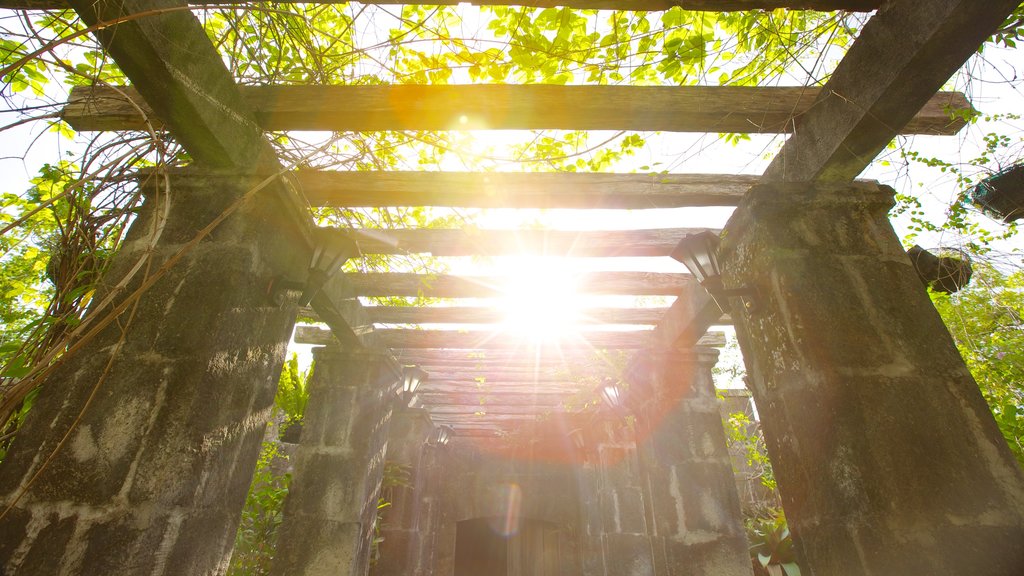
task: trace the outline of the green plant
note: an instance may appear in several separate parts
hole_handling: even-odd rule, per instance
[[[275,406],[284,416],[284,422],[281,430],[282,434],[289,426],[302,423],[309,398],[308,384],[313,367],[300,372],[298,355],[294,353],[291,358],[284,363],[275,398]]]
[[[384,537],[382,531],[384,519],[384,510],[390,507],[395,498],[395,489],[400,488],[413,488],[411,479],[412,471],[410,466],[386,460],[382,475],[381,490],[376,509],[376,516],[374,524],[374,535],[371,544],[370,564],[375,564],[380,558],[380,544],[384,542]]]
[[[227,576],[261,576],[269,573],[274,556],[278,528],[283,520],[283,509],[291,478],[291,474],[275,475],[272,466],[273,460],[283,457],[278,452],[279,445],[275,442],[264,442],[243,511]]]
[[[797,563],[792,536],[785,517],[782,511],[778,509],[770,517],[753,520],[748,528],[748,538],[751,545],[750,552],[756,576],[800,576],[801,572]]]
[[[987,401],[999,428],[1018,462],[1024,467],[1024,271],[1007,274],[990,265],[976,264],[972,285],[953,295],[932,292],[932,299]]]

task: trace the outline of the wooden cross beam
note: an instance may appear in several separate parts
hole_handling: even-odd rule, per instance
[[[687,10],[712,11],[734,11],[786,9],[803,10],[868,12],[877,9],[882,0],[474,0],[470,2],[459,0],[431,0],[430,5],[453,6],[466,3],[478,6],[517,6],[551,8],[563,7],[586,10],[657,11],[668,10],[677,6]],[[0,8],[43,10],[57,10],[69,8],[66,0],[0,0]],[[197,0],[191,3],[197,6],[244,5],[255,0],[243,0],[239,1],[223,0],[203,1]],[[393,5],[410,3],[403,0],[377,0],[365,4]],[[318,4],[343,4],[345,0],[324,0]],[[290,2],[274,0],[268,4],[286,4]]]
[[[493,85],[240,86],[241,95],[263,130],[364,131],[395,130],[489,130],[524,129],[611,130],[731,133],[786,133],[792,131],[795,122],[821,98],[816,87],[627,86]],[[146,101],[132,95],[131,87],[75,87],[61,117],[78,131],[144,129],[161,114],[146,114]],[[950,110],[972,110],[964,95],[955,92],[933,93],[900,129],[907,134],[954,134],[966,124],[962,116],[951,116]]]
[[[746,191],[761,181],[760,176],[720,174],[632,174],[555,172],[551,173],[384,171],[328,171],[300,169],[288,173],[289,180],[293,182],[312,206],[375,207],[420,206],[497,208],[551,208],[627,209],[668,208],[703,206],[735,206]],[[205,179],[236,177],[230,173],[197,173]],[[172,177],[180,171],[171,169]]]
[[[341,231],[356,243],[361,254],[412,254],[425,253],[437,256],[475,256],[542,255],[562,257],[649,257],[668,256],[685,235],[697,233],[708,229],[675,228],[671,229],[584,231],[539,230],[407,229],[357,229]]]
[[[429,275],[406,273],[347,273],[343,276],[351,292],[342,296],[386,297],[384,296],[447,298],[481,298],[502,296],[509,279],[495,276],[469,276]],[[694,280],[687,274],[636,272],[589,272],[576,275],[576,291],[583,294],[645,296],[674,296]]]
[[[438,330],[384,329],[374,331],[375,342],[380,346],[393,349],[447,349],[469,351],[482,351],[499,350],[519,354],[523,362],[527,362],[539,350],[549,351],[553,354],[563,351],[589,351],[635,349],[647,347],[650,330],[620,331],[587,331],[562,338],[537,341],[535,337],[496,330],[480,330],[472,331]],[[314,326],[298,326],[295,331],[294,342],[304,344],[327,345],[336,340],[331,332]],[[697,346],[721,346],[726,342],[722,333],[708,333],[698,340]]]
[[[496,324],[506,320],[507,313],[497,308],[481,306],[439,306],[417,307],[381,306],[369,306],[362,308],[372,323],[386,324]],[[664,307],[653,307],[649,308],[594,308],[581,310],[578,321],[582,324],[604,324],[649,325],[657,324],[669,309]]]

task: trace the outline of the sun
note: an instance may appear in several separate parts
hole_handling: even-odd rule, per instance
[[[581,316],[581,296],[578,290],[575,276],[563,266],[559,258],[526,258],[513,263],[509,268],[508,280],[501,289],[502,294],[500,305],[504,313],[503,327],[505,331],[528,337],[535,340],[555,340],[577,332]]]

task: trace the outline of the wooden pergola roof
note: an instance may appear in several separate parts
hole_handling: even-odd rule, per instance
[[[888,3],[867,25],[823,88],[618,87],[598,86],[237,86],[195,18],[179,3],[164,0],[68,1],[90,26],[146,11],[154,15],[99,29],[96,33],[134,85],[130,90],[76,87],[63,117],[79,130],[130,130],[152,125],[166,127],[198,163],[223,175],[288,173],[278,184],[294,192],[272,197],[305,221],[303,235],[312,237],[308,206],[421,206],[591,209],[732,206],[760,177],[726,175],[524,174],[284,171],[263,134],[263,130],[410,130],[542,128],[774,133],[793,134],[762,178],[792,181],[851,181],[899,133],[954,134],[963,122],[949,117],[949,108],[969,108],[963,94],[936,92],[1018,4],[1017,0],[904,0]],[[498,279],[400,274],[344,274],[333,277],[311,308],[342,344],[389,347],[401,364],[420,364],[432,374],[420,397],[436,421],[454,425],[461,434],[490,434],[541,415],[577,410],[588,376],[601,377],[613,371],[595,350],[634,354],[653,349],[693,347],[722,316],[714,302],[687,274],[605,272],[591,274],[579,281],[584,291],[601,294],[677,296],[671,307],[593,309],[585,338],[556,347],[532,348],[495,326],[502,313],[479,303],[413,308],[362,305],[359,297],[423,295],[451,299],[492,297],[501,283]],[[555,254],[570,257],[665,257],[688,229],[603,232],[464,230],[345,230],[365,254],[429,253],[437,256]],[[656,11],[674,6],[700,10],[739,10],[773,8],[870,11],[882,4],[879,0],[496,0],[477,3]],[[66,7],[58,0],[3,0],[0,7]],[[298,340],[321,343],[329,338],[323,331],[301,328]]]

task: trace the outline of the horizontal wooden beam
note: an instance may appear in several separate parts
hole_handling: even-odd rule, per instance
[[[808,111],[820,95],[817,87],[632,86],[499,85],[240,86],[240,92],[264,130],[282,131],[479,130],[548,129],[654,131],[716,133],[790,133],[799,117]],[[84,86],[74,88],[61,117],[78,131],[143,130],[154,116],[130,87]],[[966,124],[962,116],[950,117],[950,109],[970,110],[970,104],[960,92],[937,93],[900,131],[905,134],[953,135]]]
[[[585,372],[602,372],[623,364],[627,353],[611,352],[605,355],[589,350],[492,350],[418,349],[393,349],[396,360],[403,365],[421,365],[429,371],[434,367],[446,367],[479,370],[496,369],[500,370],[512,367],[519,369],[534,368],[540,370],[568,370],[572,373]],[[620,363],[619,355],[623,356]]]
[[[381,297],[385,296],[451,298],[481,298],[502,296],[507,286],[512,285],[507,277],[485,276],[480,277],[441,275],[432,276],[409,273],[345,273],[344,277],[351,293],[339,295],[345,297]],[[575,277],[577,291],[581,294],[655,296],[670,296],[678,294],[688,285],[695,282],[689,274],[637,272],[589,272]]]
[[[548,350],[554,353],[560,350],[605,350],[638,349],[646,347],[650,340],[650,330],[622,331],[587,331],[555,340],[535,341],[528,336],[483,330],[473,331],[384,329],[374,331],[374,340],[377,345],[386,348],[406,350],[411,349],[505,350],[510,351],[521,351],[521,357],[526,361],[535,350]],[[336,340],[330,331],[313,326],[297,326],[294,335],[295,342],[301,344],[328,345]],[[704,336],[696,343],[701,346],[720,346],[725,344],[723,333],[713,333]],[[402,362],[400,354],[396,354],[397,361]]]
[[[760,176],[713,174],[660,174],[560,173],[376,172],[298,170],[291,174],[312,206],[375,207],[416,206],[493,208],[642,209],[711,206],[735,206],[750,187],[760,183]]]
[[[356,229],[342,231],[346,236],[357,243],[361,254],[431,254],[435,256],[481,256],[536,255],[567,257],[653,257],[668,256],[684,236],[708,230],[707,228],[673,228],[667,229],[589,231],[542,230],[534,229],[510,230],[436,229]],[[711,230],[718,234],[720,230]]]
[[[551,414],[570,414],[580,410],[567,409],[557,405],[551,406],[523,406],[501,405],[491,406],[483,405],[476,408],[460,405],[439,405],[429,407],[431,418],[444,414],[455,416],[475,416],[479,417],[494,416],[543,416]]]
[[[516,6],[550,8],[562,7],[586,10],[650,11],[665,11],[677,6],[687,10],[729,12],[737,11],[787,9],[802,10],[866,12],[877,9],[882,0],[474,0],[467,2],[460,0],[430,0],[430,5],[453,6],[466,3],[476,6]],[[69,8],[66,0],[0,0],[0,8],[40,10],[59,10]],[[192,4],[197,6],[244,5],[255,0],[217,0],[207,1],[195,0]],[[365,4],[389,5],[410,4],[406,0],[376,0]],[[346,0],[321,0],[318,4],[343,4]],[[275,0],[268,4],[287,4],[291,2]]]
[[[507,320],[507,313],[497,308],[480,306],[469,307],[459,306],[401,307],[395,306],[367,306],[362,309],[371,322],[379,324],[499,324]],[[577,321],[582,324],[593,324],[650,325],[657,324],[669,309],[664,307],[650,308],[583,308]]]

